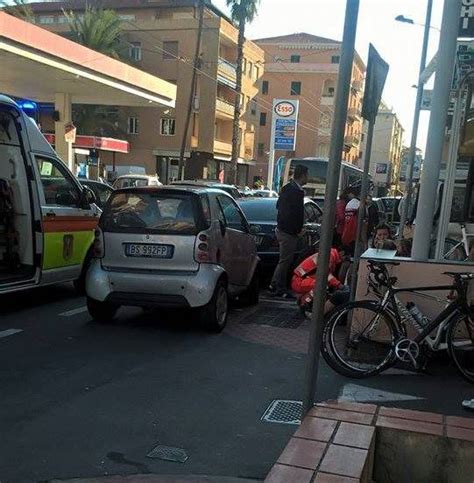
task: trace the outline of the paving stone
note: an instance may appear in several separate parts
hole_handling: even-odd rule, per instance
[[[370,425],[373,420],[373,416],[369,414],[360,413],[351,411],[339,410],[326,407],[318,407],[320,406],[312,408],[309,412],[309,416],[319,417],[329,419],[333,419],[341,421],[352,422]]]
[[[324,419],[320,418],[310,417],[306,417],[295,434],[295,437],[311,439],[312,440],[322,441],[326,442],[330,440],[337,425],[337,421]]]
[[[399,418],[404,419],[442,424],[443,422],[443,415],[434,413],[420,411],[410,410],[395,408],[381,407],[379,412],[379,416],[383,416]]]
[[[278,460],[278,463],[283,464],[311,469],[316,469],[320,461],[326,447],[325,443],[314,441],[297,438],[292,438],[287,445]]]
[[[279,464],[275,464],[263,483],[310,483],[313,476],[313,471],[305,469],[292,467]]]
[[[401,430],[434,435],[441,436],[443,435],[443,425],[427,422],[417,421],[405,419],[381,416],[379,416],[376,423],[376,427],[384,427],[388,428]]]
[[[370,426],[342,422],[339,427],[335,436],[334,443],[337,444],[355,447],[363,449],[369,449],[374,438],[375,428]]]
[[[366,450],[331,444],[321,463],[320,470],[325,473],[331,473],[356,478],[361,478],[368,456],[368,451]]]

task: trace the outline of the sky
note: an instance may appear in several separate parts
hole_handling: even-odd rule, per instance
[[[404,143],[408,146],[410,142],[416,91],[412,86],[417,84],[418,74],[424,30],[422,26],[401,23],[394,20],[396,16],[402,14],[421,24],[425,22],[427,0],[361,0],[356,42],[356,50],[367,64],[369,42],[373,44],[382,56],[389,63],[390,68],[383,96],[384,101],[396,112],[405,130]],[[247,37],[253,39],[302,32],[338,40],[342,39],[346,0],[261,0],[258,16],[248,28]],[[421,115],[417,146],[425,151],[429,117],[428,112],[423,111]],[[434,0],[431,26],[440,28],[443,0]],[[436,53],[439,39],[439,31],[431,29],[428,60]],[[228,14],[225,0],[213,0],[214,4]],[[426,87],[432,86],[432,80]]]

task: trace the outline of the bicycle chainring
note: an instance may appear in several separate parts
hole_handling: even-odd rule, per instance
[[[395,352],[396,356],[400,361],[405,362],[411,362],[415,368],[418,366],[417,360],[420,354],[420,346],[414,341],[410,339],[405,338],[398,341],[395,347]]]

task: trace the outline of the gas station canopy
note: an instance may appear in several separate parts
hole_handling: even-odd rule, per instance
[[[164,80],[92,50],[32,24],[0,12],[0,91],[8,95],[30,99],[42,102],[54,102],[56,93],[69,94],[72,103],[124,106],[153,106],[162,105],[174,108],[176,97],[176,86]]]

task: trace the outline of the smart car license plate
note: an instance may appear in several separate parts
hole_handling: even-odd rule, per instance
[[[173,246],[169,245],[155,244],[140,244],[130,243],[125,245],[125,255],[129,257],[163,258],[166,259],[172,258],[173,254]]]

